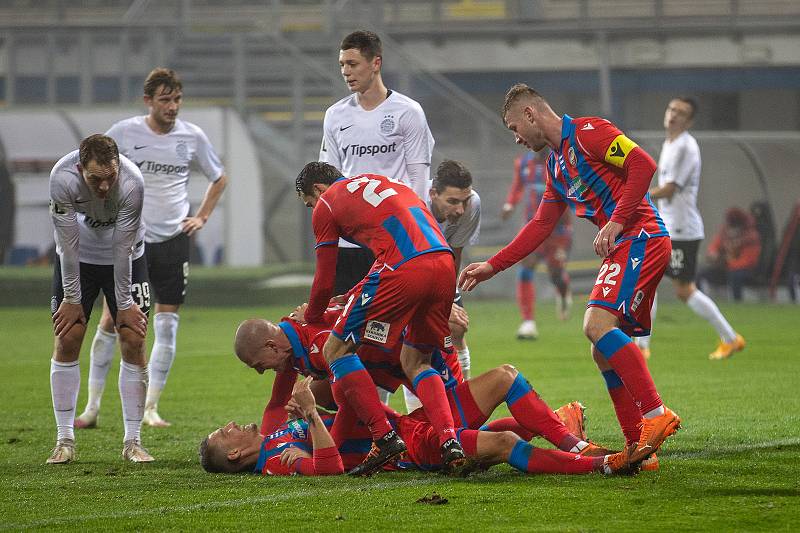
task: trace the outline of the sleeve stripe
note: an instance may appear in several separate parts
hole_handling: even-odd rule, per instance
[[[338,240],[334,240],[332,241],[326,241],[320,242],[315,245],[315,249],[319,248],[319,247],[331,245],[336,245],[338,244]]]

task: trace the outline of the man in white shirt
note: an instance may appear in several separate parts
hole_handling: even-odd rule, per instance
[[[381,174],[410,186],[423,201],[427,200],[430,183],[430,167],[434,141],[421,106],[415,101],[395,91],[387,89],[382,80],[382,45],[379,36],[369,31],[355,31],[341,41],[339,59],[342,76],[352,94],[335,103],[326,111],[323,127],[323,137],[319,159],[341,170],[344,176],[349,177],[364,173]],[[343,294],[361,280],[375,261],[368,249],[340,239],[335,294]]]
[[[448,244],[453,249],[456,271],[460,270],[463,249],[468,245],[477,245],[479,236],[481,215],[481,200],[477,192],[472,189],[473,180],[470,171],[460,162],[452,160],[445,160],[438,166],[429,192],[428,207],[439,224]],[[469,318],[464,306],[461,292],[456,288],[456,295],[449,320],[453,345],[457,351],[459,363],[465,379],[469,379],[471,363],[470,352],[465,337],[469,324]],[[417,397],[403,386],[406,406],[409,413],[422,406]]]
[[[196,125],[177,118],[182,102],[182,83],[174,71],[164,68],[155,68],[144,82],[144,103],[149,109],[148,115],[129,118],[114,124],[106,134],[117,141],[121,153],[134,161],[141,171],[145,180],[143,216],[147,228],[145,237],[147,265],[156,303],[154,321],[155,338],[150,359],[148,391],[143,422],[151,426],[164,427],[171,425],[158,415],[157,406],[175,356],[180,307],[184,302],[189,270],[190,237],[202,228],[213,211],[228,181],[223,166],[204,132]],[[107,372],[112,358],[117,337],[109,314],[105,310],[92,345],[87,408],[76,422],[76,427],[95,427]],[[203,200],[196,213],[191,216],[188,190],[191,163],[196,163],[209,181]]]
[[[696,204],[701,170],[701,157],[697,141],[688,131],[692,124],[697,108],[696,102],[687,96],[671,99],[666,110],[664,120],[666,136],[658,162],[658,186],[649,190],[651,198],[658,200],[658,209],[670,234],[672,245],[672,256],[665,274],[672,279],[676,294],[684,302],[699,316],[708,321],[718,333],[720,340],[717,349],[708,356],[714,360],[725,359],[746,346],[742,336],[735,332],[712,299],[697,288],[695,281],[699,245],[704,237],[704,225]],[[644,356],[649,357],[649,337],[639,337],[639,344]],[[654,316],[656,306],[651,309]]]
[[[58,258],[54,267],[53,294],[51,301],[55,338],[50,374],[51,392],[57,428],[57,441],[47,464],[66,464],[75,458],[74,420],[80,381],[79,354],[94,301],[101,290],[105,296],[111,317],[119,333],[123,361],[120,368],[119,385],[125,430],[123,458],[136,462],[152,462],[153,458],[141,445],[140,434],[147,380],[147,364],[144,351],[147,320],[150,304],[147,270],[144,256],[144,226],[142,215],[144,180],[137,166],[119,153],[116,143],[111,137],[95,134],[83,140],[79,149],[68,154],[56,163],[50,175],[50,209]]]

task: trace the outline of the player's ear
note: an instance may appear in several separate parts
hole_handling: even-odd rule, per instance
[[[382,56],[376,56],[373,60],[373,65],[376,70],[380,70],[382,66]]]
[[[232,449],[227,452],[227,457],[229,461],[234,462],[238,461],[241,456],[241,450],[237,448],[233,449]]]
[[[531,106],[526,106],[523,110],[523,115],[527,121],[532,122],[534,121],[536,114],[534,108]]]

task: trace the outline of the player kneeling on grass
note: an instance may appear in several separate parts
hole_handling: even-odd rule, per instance
[[[296,383],[287,410],[291,416],[298,417],[283,425],[278,431],[266,436],[259,434],[256,423],[241,427],[232,421],[208,435],[200,444],[200,461],[205,471],[217,473],[253,472],[268,475],[320,475],[343,474],[345,467],[341,451],[369,450],[370,434],[354,420],[352,438],[337,448],[327,428],[330,415],[320,415],[310,385],[313,378],[309,377]],[[467,455],[475,465],[485,466],[506,463],[525,473],[546,473],[579,474],[598,472],[609,474],[632,474],[638,470],[638,464],[629,463],[630,447],[624,451],[599,457],[587,457],[561,451],[537,448],[522,440],[514,433],[506,431],[497,433],[477,430],[458,429],[458,437]],[[425,470],[437,470],[442,467],[438,436],[426,418],[422,408],[409,415],[402,415],[385,406],[388,418],[408,447],[408,451],[388,467],[393,469],[414,468]],[[366,441],[366,447],[359,446]]]

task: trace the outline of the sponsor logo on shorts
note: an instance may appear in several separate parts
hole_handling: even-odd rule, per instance
[[[385,344],[387,341],[390,328],[390,323],[382,322],[375,320],[369,320],[366,325],[364,336],[365,339]]]
[[[611,290],[611,288],[609,287],[603,287],[602,290],[604,297],[607,297]]]
[[[362,292],[361,298],[362,302],[361,303],[362,306],[364,306],[370,301],[372,297],[370,295],[363,293]]]
[[[445,348],[451,348],[453,345],[451,336],[445,336],[443,342]]]
[[[56,296],[52,296],[50,306],[51,304],[51,314],[55,314],[58,309],[59,304],[58,303],[57,298]]]
[[[638,290],[635,295],[631,304],[631,312],[635,312],[638,308],[642,301],[644,297],[644,293],[642,290]]]

